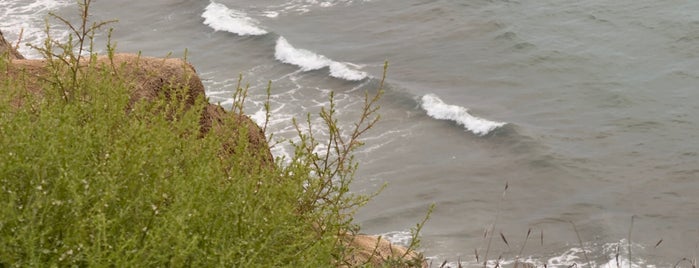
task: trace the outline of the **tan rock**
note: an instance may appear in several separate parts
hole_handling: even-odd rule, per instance
[[[152,101],[162,94],[168,99],[173,97],[175,91],[187,88],[187,96],[173,101],[184,101],[186,106],[191,106],[199,98],[205,98],[205,92],[204,87],[193,66],[180,59],[144,57],[136,54],[116,54],[111,58],[104,56],[98,56],[95,61],[91,62],[87,59],[82,59],[100,69],[107,68],[108,73],[121,80],[129,85],[131,105],[140,100]],[[209,104],[201,111],[200,132],[203,136],[213,130],[216,135],[222,135],[228,139],[224,151],[228,153],[234,153],[236,136],[241,126],[245,127],[250,145],[247,149],[250,153],[261,158],[264,164],[272,165],[274,161],[267,143],[265,134],[248,116],[224,111],[219,105]],[[35,95],[41,95],[41,90],[44,82],[50,79],[50,72],[46,60],[13,59],[5,70],[0,70],[0,80],[11,78]],[[16,100],[16,105],[21,105],[21,100]],[[233,120],[225,120],[226,116]]]
[[[408,249],[402,246],[392,244],[387,240],[377,236],[365,235],[359,234],[354,236],[348,235],[345,240],[350,253],[338,267],[354,267],[358,266],[373,267],[421,267],[426,268],[428,266],[423,256],[419,253],[415,251],[408,251]]]

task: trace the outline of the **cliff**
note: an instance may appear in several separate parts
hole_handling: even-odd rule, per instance
[[[117,54],[112,57],[98,56],[95,60],[85,64],[85,66],[103,69],[115,79],[126,83],[129,88],[131,104],[140,101],[152,101],[163,95],[169,98],[181,89],[186,89],[188,94],[181,98],[171,98],[175,101],[184,101],[187,108],[200,98],[205,98],[205,89],[193,66],[180,59],[144,57],[136,54]],[[208,104],[200,113],[201,117],[199,130],[201,135],[211,133],[228,137],[229,143],[223,149],[232,153],[236,147],[235,142],[241,126],[247,129],[247,138],[251,147],[247,147],[248,153],[258,156],[267,167],[274,166],[274,159],[269,149],[265,134],[248,116],[226,111],[216,104]],[[421,257],[415,252],[410,252],[404,247],[393,245],[384,239],[367,235],[348,236],[342,240],[352,253],[348,258],[337,263],[341,267],[351,267],[363,265],[378,266],[390,265],[385,261],[400,259],[412,260]],[[27,91],[38,96],[42,96],[42,87],[46,77],[51,75],[47,60],[26,59],[8,43],[0,31],[0,54],[8,59],[8,67],[0,71],[0,81],[11,79],[18,80],[25,86]],[[22,105],[22,99],[16,99],[14,105]],[[425,263],[421,262],[422,267],[426,267]]]
[[[111,58],[104,56],[98,56],[95,62],[91,63],[100,68],[111,68],[115,79],[119,79],[129,85],[131,94],[130,99],[132,103],[143,100],[150,101],[154,100],[160,95],[170,96],[176,91],[186,88],[190,94],[183,101],[188,105],[192,105],[197,98],[205,98],[205,92],[204,87],[192,66],[180,59],[172,59],[145,57],[134,54],[116,54]],[[230,136],[231,146],[227,146],[227,150],[231,150],[236,147],[232,144],[236,139],[235,134],[241,125],[246,126],[249,141],[252,146],[249,151],[254,154],[259,154],[266,164],[273,164],[273,158],[269,150],[264,133],[249,117],[245,115],[225,112],[219,105],[209,104],[201,112],[200,131],[202,135],[213,131],[216,135]],[[10,51],[9,55],[18,54],[16,58],[11,57],[10,67],[0,73],[0,80],[9,77],[21,80],[29,92],[41,95],[42,77],[49,75],[46,60],[25,59],[10,47],[4,46],[5,51]],[[226,125],[225,117],[232,117],[233,126]]]

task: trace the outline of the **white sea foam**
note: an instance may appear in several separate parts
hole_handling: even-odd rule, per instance
[[[204,24],[217,31],[227,31],[241,36],[256,35],[263,35],[268,33],[267,31],[258,26],[259,22],[249,16],[244,12],[228,8],[227,6],[211,1],[209,5],[205,9],[201,16],[204,18]]]
[[[601,245],[592,245],[586,246],[584,250],[576,247],[569,248],[563,252],[556,255],[545,257],[538,257],[532,256],[516,258],[506,258],[488,261],[487,267],[512,267],[515,262],[526,263],[538,267],[563,268],[573,267],[588,268],[611,268],[624,267],[639,268],[643,267],[648,268],[655,268],[659,266],[649,262],[641,256],[634,257],[634,261],[629,261],[628,257],[623,255],[617,256],[619,246],[627,247],[626,240],[623,239],[618,242],[609,243]],[[472,260],[471,261],[453,262],[448,262],[445,267],[457,267],[460,265],[464,267],[482,267],[483,263],[478,263]],[[643,251],[644,247],[638,244],[631,244],[636,251]],[[437,256],[427,258],[437,262],[444,258]],[[587,255],[591,259],[588,264]],[[524,267],[522,264],[518,267]]]
[[[4,0],[0,2],[0,26],[8,42],[16,42],[22,32],[21,44],[29,43],[34,45],[41,46],[43,41],[46,37],[45,28],[46,27],[45,20],[49,12],[74,4],[74,1],[68,0]],[[52,30],[51,33],[53,39],[60,41],[67,41],[68,32],[63,27],[55,25],[51,25]],[[28,58],[37,58],[42,56],[33,49],[24,45],[19,45],[19,52]]]
[[[311,11],[312,10],[316,10],[324,8],[328,8],[340,5],[348,6],[353,4],[357,2],[370,2],[373,0],[328,0],[324,1],[316,0],[289,0],[280,5],[275,5],[267,7],[268,11],[273,10],[274,12],[287,13],[292,13],[303,14]]]
[[[351,68],[348,63],[343,63],[334,61],[322,55],[317,54],[311,51],[303,49],[298,49],[294,47],[283,37],[278,38],[275,48],[275,58],[281,62],[298,66],[304,71],[316,70],[328,67],[330,71],[330,75],[337,78],[353,81],[358,81],[364,79],[368,76],[367,73]]]
[[[275,18],[279,16],[279,12],[273,11],[264,11],[262,14],[267,17],[270,18]]]
[[[377,235],[387,240],[393,244],[395,244],[403,246],[409,246],[413,238],[413,236],[410,231],[394,231],[385,233]]]
[[[573,266],[582,267],[588,267],[585,255],[598,256],[598,259],[603,259],[602,264],[591,259],[590,263],[592,267],[609,268],[625,267],[638,268],[644,267],[649,268],[655,268],[657,266],[648,262],[640,256],[636,257],[631,261],[624,255],[617,256],[620,247],[624,248],[628,246],[627,240],[623,239],[617,242],[608,243],[601,245],[594,245],[586,246],[584,250],[580,248],[571,248],[558,256],[550,257],[546,262],[546,267],[569,267]],[[645,248],[643,245],[631,243],[632,248],[637,252],[643,252]],[[530,262],[535,263],[539,262],[533,261],[530,256]],[[537,267],[542,266],[537,264]]]
[[[427,94],[422,97],[421,105],[430,117],[441,120],[451,120],[477,135],[485,135],[498,128],[505,125],[507,123],[487,120],[482,118],[476,117],[468,113],[468,109],[460,106],[446,104],[437,96],[433,94]]]

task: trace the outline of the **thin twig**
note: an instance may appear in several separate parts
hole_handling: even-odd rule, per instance
[[[572,226],[577,237],[578,241],[583,253],[583,255],[585,259],[588,264],[588,267],[593,267],[591,262],[587,254],[587,252],[584,246],[579,232],[574,222],[572,221],[568,221]]]
[[[509,187],[509,185],[507,181],[505,187],[503,191],[501,198],[498,203],[498,206],[494,220],[490,228],[490,237],[487,244],[486,248],[486,252],[484,258],[483,267],[487,266],[489,252],[492,244],[493,234],[500,215],[502,203],[503,203],[506,196],[506,193]],[[488,233],[486,230],[486,234]]]
[[[631,221],[628,233],[627,242],[628,257],[629,267],[631,268],[633,263],[632,258],[631,242],[631,238],[634,222],[635,215],[632,215],[631,217]]]

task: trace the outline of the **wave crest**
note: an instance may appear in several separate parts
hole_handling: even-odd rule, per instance
[[[281,62],[298,66],[303,71],[307,71],[316,70],[328,67],[330,71],[330,76],[338,78],[353,81],[357,81],[365,79],[368,75],[364,72],[350,68],[347,64],[334,61],[322,55],[317,54],[311,51],[303,49],[298,49],[292,46],[285,38],[280,36],[275,47],[275,58]]]
[[[468,113],[468,109],[460,106],[445,104],[439,97],[434,94],[427,94],[422,97],[421,103],[421,107],[427,112],[428,116],[441,120],[448,120],[453,121],[462,126],[467,130],[477,135],[482,136],[487,134],[494,130],[507,124],[508,123],[492,121],[473,116]]]
[[[212,1],[205,9],[201,16],[204,18],[204,24],[210,27],[216,31],[227,31],[241,36],[254,35],[264,35],[268,33],[267,31],[259,27],[258,23],[255,19],[248,17],[246,13],[237,10],[231,9],[224,5]]]

